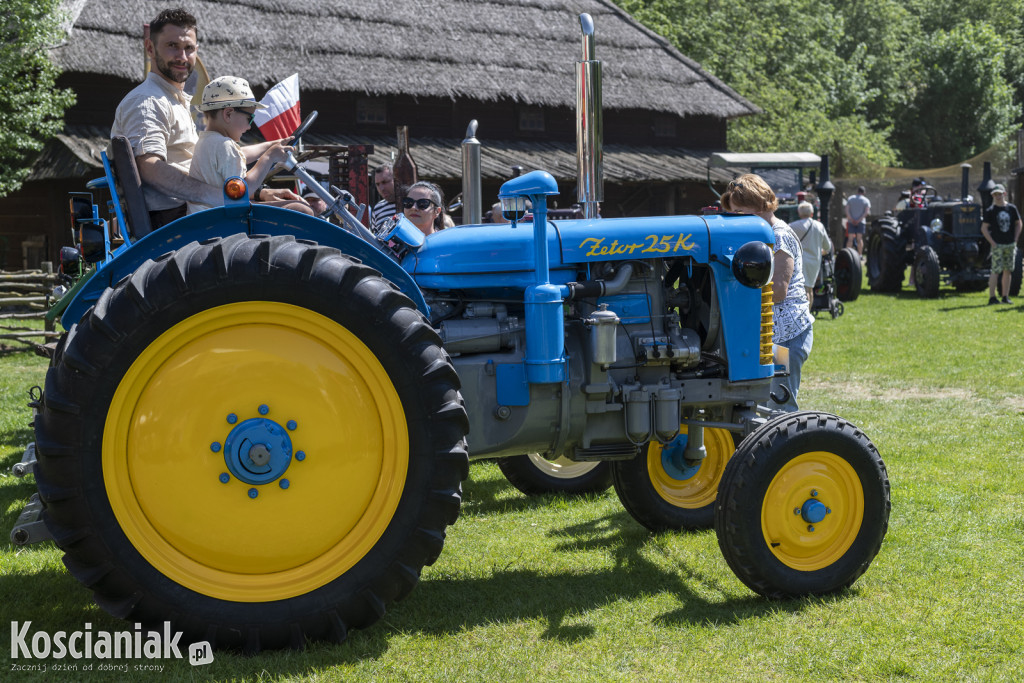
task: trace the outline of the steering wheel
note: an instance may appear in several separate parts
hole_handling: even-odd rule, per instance
[[[308,114],[304,121],[302,121],[292,134],[292,138],[289,144],[294,146],[305,132],[306,133],[318,116],[318,112],[314,110]]]

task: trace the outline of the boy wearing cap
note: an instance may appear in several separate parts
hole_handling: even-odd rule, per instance
[[[1015,256],[1016,244],[1021,234],[1022,224],[1020,213],[1014,205],[1006,202],[1006,191],[1003,185],[997,183],[991,192],[993,203],[984,212],[981,233],[991,246],[991,272],[989,280],[990,305],[1001,303],[997,297],[996,284],[1001,275],[1002,303],[1010,305],[1009,293],[1011,277]]]
[[[226,76],[212,80],[204,89],[199,109],[205,113],[206,129],[199,134],[189,172],[189,176],[210,185],[221,187],[229,177],[237,176],[246,179],[250,198],[260,202],[259,188],[273,165],[284,160],[293,148],[285,145],[286,140],[275,141],[261,154],[250,171],[246,172],[246,158],[239,143],[241,137],[251,126],[256,110],[267,107],[256,101],[247,81],[236,77]],[[269,200],[265,203],[312,214],[312,210],[305,202],[288,200]],[[213,207],[197,201],[188,201],[188,214]]]

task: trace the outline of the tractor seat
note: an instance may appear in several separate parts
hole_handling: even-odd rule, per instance
[[[142,190],[142,184],[131,145],[125,136],[117,136],[111,139],[112,159],[117,182],[120,188],[120,196],[124,204],[124,214],[129,236],[134,241],[146,236],[153,231]]]

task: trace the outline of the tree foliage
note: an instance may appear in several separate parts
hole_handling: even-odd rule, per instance
[[[869,175],[879,168],[896,164],[939,166],[957,162],[1000,141],[1013,128],[1024,90],[1023,0],[1010,0],[1010,8],[977,0],[762,0],[754,4],[717,0],[621,0],[621,6],[763,110],[761,114],[730,122],[728,146],[735,151],[771,151],[810,150],[831,155],[837,175]]]
[[[0,197],[18,189],[29,172],[32,160],[42,148],[43,143],[61,130],[64,112],[75,101],[71,90],[55,88],[55,82],[60,70],[49,59],[48,51],[63,38],[58,12],[59,0],[4,0],[4,16],[0,17],[0,126]]]
[[[988,148],[993,142],[1006,136],[1012,130],[1016,111],[1011,87],[1002,74],[1005,51],[1002,38],[987,24],[966,23],[949,31],[939,30],[928,42],[918,44],[915,49],[913,94],[907,107],[896,116],[895,132],[900,141],[905,163],[910,166],[953,164]]]

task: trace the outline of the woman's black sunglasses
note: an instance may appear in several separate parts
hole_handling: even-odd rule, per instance
[[[408,209],[412,208],[415,205],[419,210],[424,211],[437,204],[432,200],[427,198],[413,199],[405,196],[402,201],[403,208]]]

